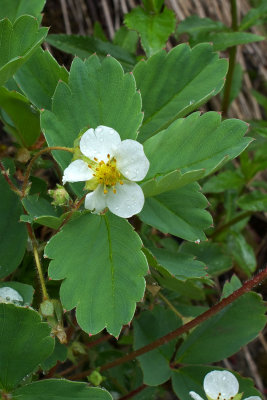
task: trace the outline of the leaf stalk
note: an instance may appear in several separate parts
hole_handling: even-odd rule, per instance
[[[57,150],[66,151],[72,153],[74,152],[74,149],[66,147],[58,146],[50,146],[52,147],[47,147],[41,150],[37,153],[34,156],[31,160],[27,167],[26,171],[22,188],[22,197],[25,197],[31,170],[36,159],[43,154],[49,152],[53,150]]]
[[[234,46],[229,49],[229,67],[226,78],[224,94],[222,104],[222,112],[224,116],[227,115],[228,110],[230,102],[231,89],[233,80],[233,76],[235,67],[235,63],[237,48],[237,46]],[[237,8],[236,0],[231,0],[231,4],[232,26],[232,31],[238,31],[238,27]]]

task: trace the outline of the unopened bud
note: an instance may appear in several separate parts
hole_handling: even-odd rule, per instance
[[[30,153],[27,148],[20,148],[17,153],[16,156],[17,161],[21,162],[22,163],[27,163],[29,160],[31,156]]]
[[[61,206],[66,205],[69,203],[70,197],[68,193],[64,187],[58,184],[57,185],[57,189],[51,190],[48,191],[49,195],[53,198],[54,201],[51,203],[56,206]]]
[[[40,308],[40,313],[45,317],[50,317],[54,315],[54,307],[53,302],[49,300],[45,300],[45,301],[41,303]]]
[[[102,382],[104,379],[100,373],[96,370],[94,371],[87,377],[88,381],[94,385],[95,386],[99,386]]]

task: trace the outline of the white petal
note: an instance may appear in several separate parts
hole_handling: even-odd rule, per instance
[[[92,179],[93,175],[93,173],[86,163],[84,161],[80,160],[74,160],[64,171],[62,180],[64,185],[67,182],[73,182],[86,181]]]
[[[129,139],[122,141],[116,150],[114,156],[117,161],[117,167],[120,172],[128,179],[134,181],[141,181],[146,175],[148,171],[149,167],[149,162],[145,154],[143,149],[143,145],[136,141]]]
[[[5,301],[17,303],[18,302],[23,302],[23,299],[19,293],[15,290],[14,289],[7,286],[5,287],[0,288],[0,298],[1,296],[4,300],[5,303]]]
[[[204,400],[200,395],[193,391],[190,391],[189,394],[194,400]]]
[[[128,218],[134,215],[139,213],[142,209],[144,204],[144,195],[142,190],[140,186],[133,182],[125,182],[122,186],[118,182],[115,187],[116,189],[116,194],[113,193],[112,189],[109,189],[107,196],[107,205],[111,212],[123,218]]]
[[[246,400],[263,400],[258,396],[250,396],[250,397],[243,399]]]
[[[238,381],[234,375],[228,371],[212,371],[205,376],[203,386],[204,386],[204,390],[207,396],[208,396],[212,399],[217,399],[220,393],[220,399],[224,399],[227,400],[233,397],[237,394],[239,389],[239,385]]]
[[[98,185],[98,187],[92,192],[86,195],[84,207],[85,206],[86,209],[93,211],[93,213],[99,213],[105,209],[107,207],[106,202],[106,196],[108,196],[104,194],[104,189],[103,185]]]
[[[100,161],[108,162],[108,153],[112,159],[115,149],[120,145],[121,141],[119,133],[113,129],[109,127],[103,126],[98,126],[95,130],[91,129],[87,130],[82,136],[80,142],[80,150],[84,155],[92,160],[96,158]]]

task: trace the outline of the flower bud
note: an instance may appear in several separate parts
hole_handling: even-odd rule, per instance
[[[46,300],[40,304],[40,313],[45,317],[52,317],[54,314],[54,307],[53,302],[49,300]]]
[[[94,371],[87,377],[88,381],[94,385],[95,386],[99,386],[102,382],[104,379],[100,373],[96,370]]]
[[[58,206],[68,205],[70,200],[70,197],[68,193],[64,187],[58,184],[57,185],[57,189],[48,191],[49,195],[53,198],[54,201],[52,203],[53,205]]]

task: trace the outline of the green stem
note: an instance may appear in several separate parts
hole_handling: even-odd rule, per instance
[[[222,104],[222,112],[224,116],[227,115],[228,110],[230,102],[231,89],[233,80],[233,76],[234,72],[236,55],[237,48],[238,47],[234,46],[229,49],[229,67],[228,72],[226,78],[224,93]],[[238,30],[237,9],[237,7],[236,0],[231,0],[231,5],[232,25],[232,29],[234,32]]]
[[[38,249],[37,241],[33,230],[29,222],[25,225],[27,226],[28,233],[32,243],[33,251],[36,267],[40,282],[41,286],[43,302],[44,301],[50,298],[49,297],[49,296],[46,288],[45,281],[39,256]]]
[[[183,334],[189,331],[197,326],[215,315],[226,307],[232,303],[244,294],[248,292],[254,287],[260,283],[267,278],[267,267],[257,275],[244,283],[242,287],[235,291],[230,295],[222,300],[200,315],[189,322],[180,327],[173,331],[141,348],[123,356],[111,362],[101,366],[100,370],[101,372],[115,367],[124,363],[130,361],[163,345],[177,338]],[[79,380],[85,377],[91,373],[91,370],[88,370],[69,377],[70,380]]]
[[[161,292],[158,292],[158,295],[168,306],[180,319],[183,319],[183,315],[181,314],[180,313],[172,304]]]
[[[216,230],[208,237],[213,238],[215,238],[216,237],[225,230],[229,228],[231,226],[248,217],[252,215],[254,213],[251,211],[247,211],[245,212],[240,214],[225,224],[221,226]]]
[[[32,167],[37,158],[43,154],[49,152],[53,150],[57,150],[66,151],[72,153],[74,152],[74,149],[66,147],[58,146],[50,146],[52,147],[48,147],[41,150],[37,153],[34,156],[31,160],[26,170],[23,184],[22,189],[22,197],[26,196],[25,195],[26,189],[28,185],[29,178]]]

